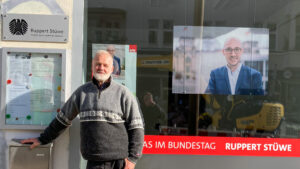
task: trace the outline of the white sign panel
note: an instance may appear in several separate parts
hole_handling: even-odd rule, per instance
[[[64,15],[47,15],[13,14],[3,14],[3,29],[2,40],[15,41],[27,41],[50,42],[68,42],[68,36],[69,20],[68,16]]]

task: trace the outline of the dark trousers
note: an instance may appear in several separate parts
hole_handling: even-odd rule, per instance
[[[122,160],[106,161],[89,161],[88,160],[87,165],[86,169],[123,169],[125,166],[125,161],[123,158]]]

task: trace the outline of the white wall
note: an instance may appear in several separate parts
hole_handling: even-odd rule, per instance
[[[78,0],[30,0],[2,0],[2,13],[34,14],[57,15],[65,15],[69,16],[69,41],[65,43],[30,42],[18,42],[0,41],[0,47],[7,47],[30,48],[62,49],[66,50],[66,76],[65,98],[67,99],[71,94],[82,82],[82,69],[78,69],[82,66],[82,37],[78,32],[77,27],[74,32],[77,32],[76,38],[73,42],[73,16],[77,19],[81,17],[83,18],[83,14],[78,13],[77,15],[73,15],[73,2],[74,1],[82,2]],[[52,165],[53,169],[66,169],[70,168],[70,158],[74,159],[75,158],[80,159],[79,148],[76,146],[77,152],[72,151],[72,155],[70,149],[70,133],[68,129],[54,141]],[[25,138],[38,137],[41,131],[42,130],[20,130],[2,129],[0,132],[0,169],[8,169],[8,144],[12,138]],[[76,50],[77,54],[73,54],[73,43],[75,41]],[[76,20],[76,25],[82,25],[83,19],[79,20]],[[79,128],[77,127],[74,132],[79,132]],[[79,30],[81,34],[84,31]],[[81,6],[82,10],[83,12],[83,6]]]

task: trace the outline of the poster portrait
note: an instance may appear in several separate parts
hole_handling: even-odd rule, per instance
[[[129,45],[109,44],[93,44],[92,47],[92,56],[94,57],[97,51],[100,50],[105,50],[110,53],[113,57],[113,65],[114,69],[112,74],[112,78],[117,82],[128,87],[135,95],[136,91],[136,65],[137,53],[137,49],[136,45]]]
[[[174,33],[173,56],[173,66],[172,89],[172,93],[206,94],[242,95],[262,95],[266,94],[266,85],[268,80],[267,73],[267,68],[269,56],[269,33],[268,29],[260,28],[223,27],[211,27],[189,26],[174,26]]]

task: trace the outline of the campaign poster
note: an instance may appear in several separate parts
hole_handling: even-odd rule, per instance
[[[227,27],[176,26],[175,25],[174,30],[173,60],[172,93],[200,94],[240,95],[265,95],[268,78],[269,42],[269,29],[261,28]]]
[[[136,72],[137,52],[137,46],[135,45],[129,45],[109,44],[92,44],[92,57],[94,57],[97,51],[100,50],[105,50],[109,52],[113,57],[113,63],[114,69],[112,75],[113,80],[114,80],[119,83],[126,86],[133,94],[136,94]]]

